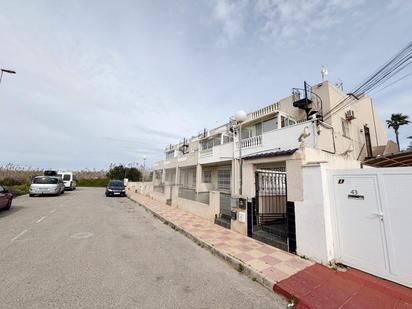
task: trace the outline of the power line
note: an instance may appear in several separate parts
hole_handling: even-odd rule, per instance
[[[333,114],[339,111],[354,102],[354,99],[379,87],[391,78],[406,68],[410,64],[412,63],[411,58],[412,60],[412,41],[410,43],[382,66],[353,91],[340,101],[324,115],[324,118],[330,117]],[[391,84],[386,86],[386,88],[393,84],[410,75],[409,74]]]

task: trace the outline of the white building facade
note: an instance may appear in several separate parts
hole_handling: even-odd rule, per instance
[[[314,179],[310,168],[320,164],[328,169],[360,169],[362,160],[382,153],[387,143],[385,124],[379,119],[370,96],[350,97],[330,82],[326,81],[311,87],[305,83],[303,89],[293,89],[291,96],[247,114],[241,123],[232,118],[225,125],[209,130],[204,130],[192,137],[165,148],[165,159],[154,164],[153,182],[141,191],[153,198],[194,213],[220,225],[287,251],[305,255],[320,245],[311,244],[311,224],[328,226],[323,207],[316,214],[316,207],[325,197],[316,190],[317,183],[305,183],[305,179]],[[325,263],[331,258],[326,247],[331,237],[326,231],[321,239],[312,239],[325,245],[322,258],[313,254],[313,258]],[[318,237],[319,229],[313,229],[313,237]],[[311,200],[311,206],[305,206]]]

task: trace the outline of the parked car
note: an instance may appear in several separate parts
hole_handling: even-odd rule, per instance
[[[108,196],[126,196],[125,187],[123,181],[119,180],[111,180],[107,186],[106,188],[105,195]]]
[[[57,172],[52,170],[45,170],[44,172],[44,176],[57,176]]]
[[[54,176],[38,176],[33,178],[32,183],[29,189],[29,196],[31,197],[37,195],[56,195],[63,194],[64,192],[65,187],[63,181],[60,177]]]
[[[9,210],[11,206],[13,196],[7,189],[0,185],[0,209]]]
[[[61,177],[64,183],[65,189],[68,190],[75,190],[77,185],[77,180],[75,176],[74,176],[72,172],[67,172],[59,171],[57,174],[57,176]]]

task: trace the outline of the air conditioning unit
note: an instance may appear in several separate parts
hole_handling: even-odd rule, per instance
[[[350,121],[354,119],[356,119],[355,115],[353,110],[349,110],[345,112],[345,116],[346,120]]]

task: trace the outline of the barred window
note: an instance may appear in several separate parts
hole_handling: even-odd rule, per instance
[[[230,191],[231,177],[231,171],[229,170],[219,170],[218,173],[218,189],[221,190]]]
[[[191,188],[196,188],[196,169],[193,169],[192,174],[192,179]]]
[[[211,183],[211,171],[209,170],[204,170],[202,174],[202,182],[205,183]]]

